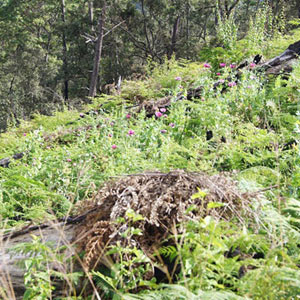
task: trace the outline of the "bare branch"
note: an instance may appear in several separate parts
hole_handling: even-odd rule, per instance
[[[121,22],[116,25],[103,35],[103,37],[104,37],[115,29],[121,25],[125,22],[125,20]]]

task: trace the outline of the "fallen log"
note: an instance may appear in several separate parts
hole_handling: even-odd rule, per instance
[[[278,56],[258,65],[257,68],[265,71],[266,74],[271,74],[278,75],[282,73],[289,73],[293,70],[293,66],[298,60],[300,53],[300,41],[298,41],[293,44],[292,44],[282,53]]]
[[[261,55],[257,55],[253,58],[252,62],[256,66],[251,68],[254,72],[254,70],[265,72],[265,74],[270,74],[277,75],[290,73],[293,69],[293,65],[297,62],[300,54],[300,41],[290,45],[283,53],[276,57],[263,63],[261,61],[262,57]],[[187,89],[187,96],[183,96],[183,94],[179,93],[173,97],[169,96],[156,100],[147,100],[142,103],[139,107],[138,112],[144,109],[147,117],[152,117],[158,109],[164,108],[168,109],[171,104],[180,100],[186,100],[199,99],[202,97],[204,86],[198,86]],[[225,83],[231,82],[235,82],[237,85],[242,74],[242,70],[250,65],[247,61],[239,65],[236,69],[237,71],[235,75],[226,78]],[[228,88],[228,86],[224,84],[224,79],[223,81],[219,81],[215,82],[213,86],[213,90],[221,86],[222,88],[222,92],[225,92]]]
[[[4,158],[0,160],[0,167],[8,168],[10,163],[11,163],[12,159],[16,160],[21,159],[24,155],[24,153],[22,152],[20,153],[18,153],[14,154],[12,158],[8,157],[9,158]]]
[[[74,256],[76,252],[76,229],[79,224],[84,221],[87,215],[93,212],[92,210],[73,218],[71,217],[54,222],[50,222],[39,225],[28,226],[19,230],[0,235],[0,298],[5,300],[22,299],[25,291],[24,276],[25,271],[21,264],[30,255],[22,252],[12,250],[17,246],[23,243],[30,243],[32,240],[32,236],[40,237],[40,243],[43,244],[50,243],[54,253],[61,250],[59,249],[63,246],[67,246],[64,252],[65,257],[69,258]],[[65,287],[64,282],[60,280],[55,283],[55,295],[61,295],[62,291]],[[73,271],[83,270],[78,262],[71,266],[74,267]],[[82,285],[76,287],[80,290]]]
[[[24,276],[24,269],[19,265],[24,259],[28,258],[28,254],[26,254],[11,252],[12,247],[13,248],[21,243],[26,243],[31,242],[33,234],[41,238],[40,239],[41,243],[53,243],[53,249],[57,249],[67,242],[70,243],[74,235],[74,225],[66,225],[59,223],[52,226],[47,226],[43,228],[37,228],[34,230],[24,231],[23,234],[19,234],[14,237],[2,240],[0,250],[0,298],[5,299],[23,299],[23,295],[25,291]]]

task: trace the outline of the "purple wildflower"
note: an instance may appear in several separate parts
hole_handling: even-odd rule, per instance
[[[220,63],[221,64],[219,64],[221,68],[222,66],[222,68],[226,66],[226,63]]]
[[[158,112],[155,112],[155,116],[158,118],[159,118],[163,115],[160,111],[156,111]]]
[[[85,114],[81,113],[78,115],[82,118],[85,116],[83,115]]]
[[[183,79],[179,76],[177,77],[175,77],[176,82],[177,81],[181,81]]]
[[[207,63],[204,63],[203,67],[204,65],[204,68],[211,68],[211,65]]]
[[[117,145],[113,144],[112,147],[112,149],[116,149],[117,147]]]
[[[131,117],[130,113],[129,115],[128,113],[126,116],[127,119],[130,119]]]
[[[28,134],[24,133],[23,132],[23,136],[26,136]]]
[[[128,133],[129,136],[131,136],[135,134],[134,130],[129,130]]]
[[[71,162],[73,160],[69,158],[68,157],[67,162]]]
[[[223,83],[226,81],[223,79],[219,79],[219,81],[217,82]]]
[[[168,133],[166,132],[168,131],[164,129],[160,131],[162,134]]]
[[[219,72],[215,74],[218,76],[220,76],[222,74]]]
[[[232,69],[236,68],[236,64],[230,64],[230,68]]]
[[[170,123],[169,125],[172,129],[173,127],[174,129],[175,125],[174,123]]]
[[[255,63],[250,63],[250,68],[253,68],[257,65]]]
[[[236,86],[236,82],[229,82],[228,85],[230,87]]]
[[[166,112],[166,108],[160,108],[160,112],[165,113]]]

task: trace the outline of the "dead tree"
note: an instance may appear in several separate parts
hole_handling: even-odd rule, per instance
[[[65,28],[66,22],[65,17],[66,13],[65,0],[61,0],[61,17],[63,25],[62,34],[62,40],[63,56],[63,60],[64,80],[64,97],[65,101],[67,101],[69,97],[69,89],[68,84],[69,86],[68,73],[68,65],[67,48],[66,35]]]
[[[104,2],[101,13],[100,14],[98,20],[98,35],[97,40],[95,46],[95,50],[93,68],[90,85],[89,92],[89,97],[95,97],[97,89],[97,85],[99,74],[100,63],[101,59],[103,42],[104,28],[105,19],[106,13],[106,2]]]
[[[297,61],[299,57],[300,53],[300,41],[298,41],[293,44],[292,44],[282,53],[278,56],[266,62],[259,65],[258,64],[258,68],[264,70],[267,74],[271,74],[278,75],[281,73],[288,73],[292,71],[293,70],[293,66]]]
[[[23,299],[23,295],[25,291],[24,276],[25,270],[19,265],[24,259],[28,258],[28,254],[14,253],[11,249],[21,243],[26,243],[31,242],[33,234],[39,237],[42,244],[50,242],[53,243],[53,249],[57,249],[63,245],[69,244],[68,254],[66,255],[70,256],[72,252],[72,240],[74,236],[74,225],[72,224],[67,225],[66,223],[58,223],[47,226],[33,226],[10,235],[0,236],[0,298],[6,300]],[[59,285],[55,287],[58,294],[63,289],[63,285]]]

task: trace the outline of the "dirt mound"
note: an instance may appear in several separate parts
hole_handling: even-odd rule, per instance
[[[179,170],[168,173],[149,172],[124,177],[117,181],[108,183],[98,191],[92,199],[80,204],[80,212],[91,211],[84,225],[80,227],[78,234],[81,248],[85,251],[84,261],[89,268],[94,268],[110,247],[118,243],[123,246],[136,247],[151,257],[164,239],[172,233],[172,228],[180,222],[192,219],[200,219],[208,215],[212,216],[217,219],[229,220],[235,218],[243,222],[244,217],[251,216],[252,212],[249,205],[248,197],[238,191],[236,184],[233,180],[223,174],[210,176],[198,173],[189,173]],[[128,228],[140,229],[141,235],[128,234]],[[123,235],[127,232],[127,236]]]

